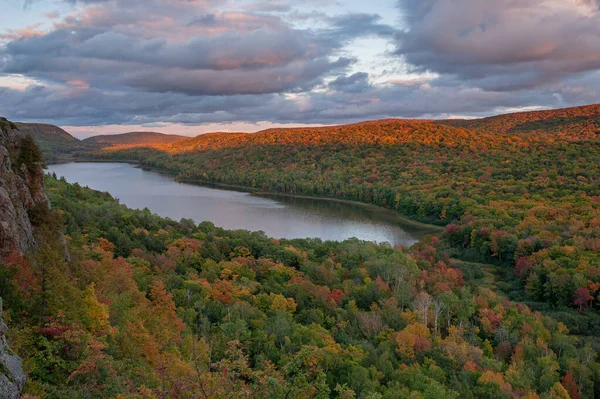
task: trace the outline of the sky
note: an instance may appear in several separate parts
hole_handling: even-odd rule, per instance
[[[15,121],[57,124],[78,137],[143,130],[192,135],[213,131],[254,131],[276,126],[329,125],[384,118],[439,118],[478,117],[507,112],[575,106],[600,102],[600,0],[45,0],[0,0],[0,115]]]

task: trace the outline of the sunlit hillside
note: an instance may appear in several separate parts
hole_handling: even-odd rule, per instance
[[[162,147],[172,153],[180,153],[211,151],[227,148],[235,148],[261,146],[297,146],[301,147],[327,145],[351,146],[372,145],[394,145],[404,143],[437,143],[444,142],[448,146],[462,145],[473,145],[478,139],[475,132],[453,127],[437,125],[422,120],[382,120],[357,124],[315,128],[271,129],[255,133],[216,133],[200,135],[190,139],[180,141],[170,146]]]
[[[600,137],[600,104],[586,106],[551,110],[515,113],[479,119],[464,121],[460,120],[452,121],[441,121],[440,123],[474,129],[480,131],[516,134],[540,134],[548,138],[583,139],[596,139]]]
[[[187,138],[187,137],[178,135],[158,133],[156,132],[132,132],[120,134],[104,135],[93,136],[83,140],[84,144],[90,144],[100,146],[154,146],[171,144]]]
[[[145,166],[174,173],[179,180],[231,184],[272,192],[344,199],[377,205],[421,221],[448,225],[445,236],[455,255],[471,260],[495,263],[515,270],[516,280],[509,289],[515,297],[555,306],[571,306],[575,292],[582,287],[593,296],[600,292],[593,283],[600,263],[596,242],[600,231],[597,221],[600,215],[600,142],[591,128],[574,135],[560,128],[596,124],[599,106],[589,106],[562,110],[514,114],[475,121],[446,123],[474,125],[470,128],[449,126],[442,122],[394,120],[312,129],[279,129],[250,134],[218,133],[200,136],[154,150],[142,149],[126,151],[105,150],[92,153],[99,159],[133,159]],[[523,127],[531,121],[538,121],[535,130]],[[494,131],[495,124],[504,127]]]

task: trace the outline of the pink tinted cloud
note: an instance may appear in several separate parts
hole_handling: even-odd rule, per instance
[[[44,15],[47,19],[54,20],[58,19],[60,17],[60,13],[57,11],[52,11],[44,14]]]
[[[600,60],[600,14],[588,1],[576,0],[537,0],[525,1],[503,0],[434,0],[432,6],[422,19],[412,25],[409,33],[404,36],[402,46],[409,51],[413,48],[429,46],[428,51],[460,57],[464,57],[466,61],[475,61],[487,64],[549,60],[561,61],[576,60]]]
[[[406,30],[398,34],[396,54],[401,56],[418,71],[437,72],[446,83],[453,80],[452,84],[470,84],[489,91],[514,91],[561,84],[564,79],[574,74],[589,73],[600,69],[600,13],[597,0],[530,0],[526,1],[504,0],[402,0]]]
[[[79,88],[87,89],[90,87],[89,83],[79,79],[75,79],[71,80],[68,80],[66,83],[70,86],[76,87]]]
[[[40,28],[45,24],[40,22],[35,24],[34,24],[21,29],[15,29],[17,30],[10,29],[5,31],[5,33],[0,33],[0,39],[9,40],[17,40],[21,38],[29,39],[36,36],[41,36],[47,33],[47,32]]]

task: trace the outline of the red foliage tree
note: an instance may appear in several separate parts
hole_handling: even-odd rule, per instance
[[[573,371],[569,370],[563,378],[562,377],[561,383],[566,390],[568,392],[571,399],[580,399],[581,397],[581,393],[580,395],[579,389],[574,379]]]
[[[328,296],[328,298],[338,304],[344,296],[345,295],[343,291],[339,289],[333,289]]]
[[[578,311],[584,311],[588,304],[593,298],[590,294],[589,290],[583,287],[578,289],[574,292],[573,299],[573,305],[577,306],[578,307]]]
[[[525,278],[529,275],[529,270],[533,267],[533,263],[529,258],[525,257],[520,257],[516,263],[514,271],[515,275],[519,277],[520,278]]]

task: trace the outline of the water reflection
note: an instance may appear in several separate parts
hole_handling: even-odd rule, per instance
[[[171,177],[137,168],[129,164],[117,163],[70,163],[49,166],[49,172],[94,189],[108,192],[129,207],[141,209],[146,207],[157,214],[177,220],[189,218],[197,222],[208,221],[227,229],[263,230],[268,236],[279,238],[296,238],[315,237],[327,240],[342,240],[353,237],[368,241],[387,242],[393,245],[412,245],[430,231],[411,224],[402,224],[393,213],[341,202],[273,195],[256,195],[245,192],[176,182]]]

